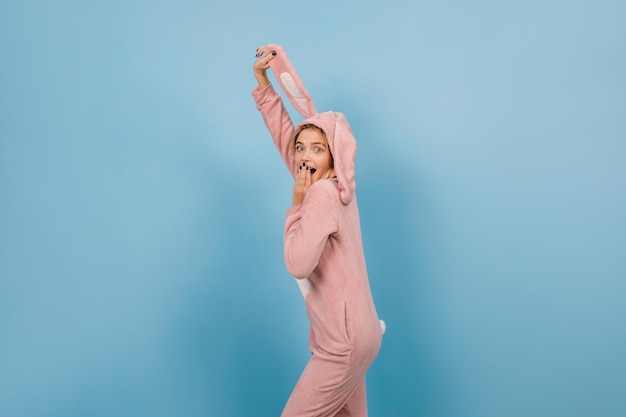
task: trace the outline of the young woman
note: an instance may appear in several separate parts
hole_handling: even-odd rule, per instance
[[[356,154],[356,143],[344,114],[333,112],[316,113],[313,108],[309,116],[295,127],[280,97],[271,85],[266,72],[274,60],[277,67],[288,68],[279,74],[272,68],[283,87],[301,84],[282,49],[275,44],[258,48],[253,70],[258,86],[251,93],[278,150],[294,178],[292,206],[287,210],[284,234],[284,255],[287,269],[296,279],[304,296],[310,325],[310,348],[312,356],[295,387],[282,413],[282,417],[325,417],[338,416],[367,417],[365,375],[380,349],[384,324],[378,317],[370,289],[363,250],[358,207],[354,193],[354,158]],[[299,97],[301,103],[312,102],[304,89],[305,98]]]

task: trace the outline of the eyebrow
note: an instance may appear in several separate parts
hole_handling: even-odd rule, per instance
[[[320,142],[314,142],[310,144],[313,145],[317,145],[328,146],[324,143]],[[294,143],[296,144],[305,144],[299,140]]]

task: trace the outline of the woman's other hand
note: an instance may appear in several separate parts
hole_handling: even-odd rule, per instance
[[[260,90],[268,86],[270,83],[266,72],[269,67],[269,63],[276,55],[276,51],[268,51],[266,46],[260,46],[256,51],[256,59],[253,66],[253,71],[254,75],[257,80],[259,89]]]
[[[311,173],[309,167],[303,162],[299,167],[298,173],[296,174],[293,192],[293,196],[292,200],[294,206],[301,205],[309,188],[311,185]]]

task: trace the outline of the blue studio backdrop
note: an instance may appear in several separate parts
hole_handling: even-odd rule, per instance
[[[617,0],[577,1],[320,1],[308,3],[277,1],[4,1],[0,9],[0,413],[4,417],[150,416],[219,417],[278,416],[307,359],[308,324],[298,287],[285,270],[282,257],[282,227],[293,187],[250,96],[255,48],[269,42],[283,45],[320,109],[345,112],[358,139],[357,188],[370,281],[379,312],[388,324],[381,351],[367,376],[371,417],[624,417],[626,410],[626,46],[625,3]]]

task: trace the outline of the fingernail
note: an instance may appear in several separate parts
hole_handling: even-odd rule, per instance
[[[272,51],[272,55],[276,56],[275,55],[277,54],[276,51]]]

